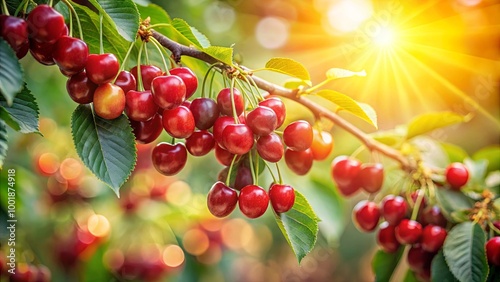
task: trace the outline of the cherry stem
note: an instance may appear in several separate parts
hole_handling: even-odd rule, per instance
[[[8,9],[7,4],[6,6],[6,1],[2,1],[2,14],[4,14],[8,16],[10,15]],[[20,7],[23,5],[18,6]]]
[[[70,15],[71,18],[71,13],[74,15],[77,21],[78,28],[79,32],[79,36],[82,41],[84,41],[83,32],[81,25],[81,23],[78,15],[76,11],[69,1],[67,0],[63,0],[63,2],[67,5],[71,12]]]
[[[103,40],[103,14],[101,13],[99,13],[99,31],[100,49],[100,54],[102,54],[104,53]]]
[[[234,121],[237,125],[239,122],[236,109],[235,101],[234,97],[234,93],[235,77],[232,77],[231,79],[230,90],[230,94],[232,110]]]
[[[69,36],[72,37],[73,37],[73,17],[70,12],[69,17]]]
[[[251,93],[251,89],[248,89],[250,88],[244,86],[239,80],[236,80],[236,82],[241,90],[241,91],[245,97],[247,101],[249,101],[250,104],[252,108],[255,108],[255,105],[253,101],[252,100],[251,96],[248,95],[247,91],[243,90],[245,89],[250,91]],[[253,93],[252,94],[253,96]]]
[[[366,147],[362,145],[360,146],[350,155],[352,158],[356,158],[365,148]]]
[[[206,97],[205,92],[206,82],[208,78],[209,75],[215,66],[219,64],[217,62],[216,64],[212,64],[208,69],[205,74],[202,83],[202,90],[201,97],[204,98]],[[210,91],[211,93],[211,88]],[[212,87],[212,84],[211,85]]]
[[[150,40],[157,49],[159,53],[163,63],[165,70],[166,74],[169,75],[170,75],[168,68],[168,65],[165,59],[165,57],[162,51],[163,50],[165,49],[161,48],[158,42],[155,38],[150,38]]]
[[[418,215],[421,204],[423,201],[424,196],[425,194],[423,190],[417,190],[418,192],[418,196],[415,202],[411,216],[411,220],[417,220]]]
[[[171,24],[162,23],[158,23],[158,24],[149,25],[149,27],[147,28],[152,29],[158,27],[171,27]]]
[[[212,98],[213,98],[214,91],[211,91],[215,88],[213,88],[215,77],[217,71],[215,71],[212,73],[212,77],[211,77],[209,89],[210,89],[209,97]]]
[[[22,10],[23,10],[23,13],[26,14],[26,11],[28,7],[30,0],[23,0],[16,10],[15,11],[14,16],[16,16],[17,17],[19,12]],[[3,4],[6,4],[6,1],[2,1]],[[8,9],[7,12],[8,14]]]
[[[334,80],[334,78],[328,78],[310,88],[306,89],[304,92],[305,94],[309,94],[313,92],[322,87],[328,83]]]
[[[146,64],[149,65],[150,65],[150,62],[148,52],[148,46],[146,41],[144,47],[144,52],[146,60]]]
[[[275,163],[278,175],[279,180],[279,184],[283,184],[283,181],[280,169],[278,164],[277,162]]]
[[[112,83],[114,84],[120,73],[125,69],[125,65],[128,59],[131,52],[135,45],[135,41],[131,43],[129,48],[128,49],[126,54],[122,61],[120,68],[117,74],[113,80]]]
[[[276,178],[271,168],[267,162],[265,160],[264,163],[266,167],[270,173],[274,183],[278,183],[277,182]]]
[[[254,184],[257,185],[258,185],[258,176],[254,167],[254,164],[252,155],[252,151],[250,151],[248,155],[249,155],[249,160],[250,168]]]
[[[230,185],[230,180],[233,167],[236,160],[238,156],[238,155],[235,154],[232,159],[230,167],[229,166],[228,172],[225,183],[229,188]]]
[[[137,66],[137,70],[138,86],[137,86],[139,91],[144,91],[144,89],[142,81],[141,64],[141,56],[145,43],[141,41],[141,45],[138,53]]]

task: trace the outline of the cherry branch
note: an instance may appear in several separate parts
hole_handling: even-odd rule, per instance
[[[295,101],[306,107],[318,117],[323,117],[333,122],[337,125],[353,135],[357,138],[371,151],[377,151],[386,156],[399,162],[403,170],[410,172],[417,170],[417,166],[397,150],[377,141],[346,120],[341,117],[337,114],[308,99],[299,93],[298,89],[293,90],[285,88],[253,75],[248,75],[248,78],[253,80],[260,89],[268,92],[273,95],[284,97]],[[194,48],[187,47],[172,40],[160,33],[152,30],[152,35],[161,45],[170,50],[175,61],[180,62],[181,56],[184,55],[204,61],[210,64],[219,63],[225,68],[231,68],[207,54]],[[243,66],[238,66],[246,71],[250,69]]]

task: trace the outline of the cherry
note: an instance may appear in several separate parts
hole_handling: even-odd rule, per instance
[[[86,64],[89,52],[87,44],[83,41],[79,39],[68,36],[63,36],[57,40],[54,46],[52,54],[54,61],[64,73],[66,75],[72,75],[77,73],[84,69]]]
[[[158,76],[161,76],[163,73],[161,69],[155,66],[151,65],[140,65],[142,82],[143,82],[143,87],[146,91],[151,89],[151,84],[153,79]],[[130,70],[130,71],[137,81],[138,81],[138,76],[137,65]]]
[[[384,176],[384,170],[383,165],[379,163],[373,164],[367,164],[363,165],[357,176],[358,182],[361,187],[368,193],[375,193],[379,191],[382,187]]]
[[[44,265],[38,265],[38,269],[37,274],[35,280],[35,282],[48,282],[52,281],[52,277],[50,269]]]
[[[258,106],[247,114],[246,119],[246,123],[251,129],[253,133],[259,136],[270,135],[277,126],[277,118],[275,112],[271,108],[264,106]]]
[[[282,143],[281,139],[276,133],[271,133],[271,134],[259,137],[256,148],[261,158],[269,162],[277,162],[283,157],[284,153],[284,147]]]
[[[221,115],[233,116],[233,104],[231,96],[231,92],[230,88],[226,88],[221,90],[218,94],[217,98],[217,102]],[[234,88],[233,91],[234,101],[236,112],[236,117],[242,114],[244,110],[244,101],[241,93],[238,89]]]
[[[353,195],[360,190],[360,186],[358,185],[357,181],[353,181],[352,183],[346,184],[337,184],[337,188],[341,195],[348,197]]]
[[[447,235],[447,233],[445,229],[439,226],[432,225],[428,225],[422,230],[421,246],[426,252],[436,253],[443,245]]]
[[[221,164],[225,166],[230,166],[235,154],[233,154],[228,151],[220,146],[221,145],[216,144],[215,147],[215,156],[218,162]]]
[[[153,94],[149,90],[143,91],[139,91],[131,90],[126,93],[126,104],[125,111],[129,119],[137,121],[146,121],[151,119],[158,111],[158,107],[154,101]]]
[[[34,267],[25,263],[18,263],[15,269],[14,275],[9,273],[9,282],[19,282],[34,281],[35,277],[35,271]]]
[[[443,228],[447,226],[447,221],[445,217],[443,215],[439,206],[435,205],[431,206],[429,206],[425,208],[421,214],[421,220],[418,220],[424,225],[430,224],[434,225],[437,225],[443,227]]]
[[[195,121],[195,125],[198,129],[202,130],[206,130],[212,127],[219,116],[219,110],[216,102],[209,98],[196,98],[191,102],[190,109],[192,111]]]
[[[98,86],[88,79],[85,70],[72,76],[67,80],[66,85],[66,89],[71,99],[76,102],[80,104],[87,104],[93,102],[94,92]]]
[[[271,97],[259,102],[260,107],[261,106],[265,106],[271,108],[275,113],[277,117],[277,123],[276,128],[280,127],[284,122],[286,115],[286,108],[284,104],[279,98]]]
[[[311,168],[313,163],[313,157],[311,149],[308,149],[304,151],[295,151],[287,148],[285,152],[285,161],[288,168],[298,175],[304,175],[308,173]]]
[[[183,143],[177,143],[173,145],[165,142],[161,142],[155,146],[152,152],[152,160],[153,164],[157,171],[158,171],[164,175],[169,176],[174,175],[181,171],[185,165],[187,160],[187,151]]]
[[[422,227],[420,223],[414,220],[404,219],[396,226],[395,233],[396,237],[398,241],[402,244],[413,244],[418,243],[420,239],[422,234]]]
[[[103,54],[90,54],[88,57],[87,62],[85,67],[90,80],[97,84],[101,84],[111,82],[117,75],[119,71],[120,65],[117,58],[114,54],[107,53]]]
[[[67,33],[67,29],[65,23],[64,18],[61,14],[51,7],[47,5],[43,4],[41,5],[37,5],[29,14],[27,20],[29,33],[32,38],[40,42],[54,42]]]
[[[229,215],[235,208],[238,201],[238,195],[236,191],[230,188],[222,182],[217,181],[211,188],[207,196],[207,205],[209,210],[214,216],[219,217],[224,217]]]
[[[0,15],[0,35],[11,47],[16,53],[17,58],[19,59],[23,58],[26,54],[29,46],[28,36],[27,23],[24,19],[12,16],[4,15]]]
[[[426,251],[420,246],[416,245],[417,246],[412,246],[408,252],[407,257],[408,264],[410,268],[411,269],[417,272],[420,272],[426,269],[429,269],[431,263],[434,256],[434,254]]]
[[[500,236],[495,236],[488,240],[485,246],[487,258],[489,263],[496,266],[500,266]]]
[[[97,87],[94,93],[93,103],[96,114],[101,117],[105,119],[113,119],[119,117],[125,109],[126,99],[122,89],[115,85],[110,83],[106,83],[101,85]]]
[[[53,59],[52,52],[54,47],[54,43],[38,42],[34,40],[30,40],[29,45],[29,49],[32,56],[40,63],[44,65],[54,65],[55,63]]]
[[[313,154],[314,160],[319,160],[317,161],[323,160],[327,158],[331,152],[333,148],[333,140],[332,136],[329,132],[323,131],[318,131],[317,129],[313,129],[313,140],[311,146],[311,147]]]
[[[313,138],[313,131],[311,125],[305,121],[300,120],[291,123],[286,127],[283,133],[283,140],[285,144],[291,149],[297,151],[303,151],[311,147]]]
[[[158,76],[153,79],[151,83],[151,90],[153,94],[156,104],[160,107],[164,109],[172,109],[182,104],[186,97],[186,87],[184,83],[180,77],[172,75],[168,76]]]
[[[271,185],[269,189],[269,197],[273,208],[276,213],[283,213],[289,211],[293,206],[295,202],[295,192],[292,186],[284,184],[275,184],[277,183]]]
[[[376,203],[366,200],[364,200],[357,203],[354,207],[352,217],[353,215],[353,221],[358,229],[358,230],[362,231],[367,232],[373,231],[378,224],[380,217],[380,212],[379,208]]]
[[[115,85],[116,85],[122,88],[125,94],[129,92],[128,91],[137,89],[136,80],[135,78],[130,72],[123,70],[118,75],[115,81]]]
[[[142,144],[146,144],[150,143],[158,138],[163,130],[162,119],[161,115],[156,114],[153,118],[147,121],[138,121],[130,120],[130,123],[137,142]]]
[[[361,162],[355,159],[349,158],[345,156],[339,156],[332,161],[332,175],[334,179],[338,186],[346,187],[355,182],[354,180],[361,169]],[[358,186],[356,189],[360,188]]]
[[[215,141],[212,134],[205,130],[200,131],[194,131],[186,140],[185,144],[188,151],[191,155],[196,156],[202,156],[207,154],[213,149],[215,145]]]
[[[469,173],[468,170],[464,164],[455,162],[448,165],[445,171],[446,180],[452,189],[456,190],[460,190],[462,186],[464,186],[467,182],[469,177]]]
[[[267,209],[269,202],[269,197],[265,190],[259,186],[251,184],[246,186],[241,189],[239,197],[239,207],[242,213],[246,216],[250,218],[257,218],[263,215]]]
[[[382,210],[381,211],[382,215],[389,224],[393,225],[397,225],[401,220],[405,218],[407,211],[407,204],[404,198],[397,196],[392,195],[388,195],[384,197],[381,203]]]
[[[233,154],[242,155],[248,153],[252,148],[254,144],[254,140],[252,131],[247,125],[243,124],[228,124],[224,129],[222,133],[222,142],[224,146],[229,152]]]
[[[198,81],[196,76],[192,70],[186,67],[176,67],[178,68],[174,68],[170,69],[170,73],[171,75],[175,75],[181,78],[183,81],[186,87],[186,99],[190,98],[195,92],[198,86]]]
[[[378,245],[382,248],[382,250],[388,253],[393,253],[397,251],[399,249],[400,245],[395,236],[395,226],[391,225],[386,221],[383,221],[379,226],[379,230],[377,236],[377,241]]]
[[[245,186],[253,184],[253,179],[251,171],[248,167],[241,165],[240,167],[239,165],[235,178],[234,185],[234,189],[238,190],[239,191]]]
[[[234,124],[234,118],[227,116],[221,116],[215,120],[215,122],[213,126],[213,134],[216,141],[222,148],[226,148],[225,147],[223,143],[223,131],[227,125],[232,124]]]
[[[175,138],[187,138],[193,133],[195,128],[193,116],[191,112],[188,108],[183,106],[178,107],[173,109],[168,109],[164,110],[162,117],[163,125],[166,131],[170,135]]]

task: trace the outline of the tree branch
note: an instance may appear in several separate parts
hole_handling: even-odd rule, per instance
[[[395,160],[400,163],[402,169],[409,172],[416,171],[418,167],[398,151],[386,145],[375,140],[355,126],[335,113],[308,99],[304,96],[299,95],[298,89],[294,90],[285,88],[253,75],[248,75],[248,78],[253,80],[259,88],[272,94],[293,100],[303,105],[313,112],[316,116],[323,117],[330,120],[359,139],[369,150],[377,151],[390,158]],[[163,46],[171,51],[176,62],[180,62],[181,56],[183,55],[195,58],[206,62],[210,64],[219,63],[225,65],[202,51],[182,45],[155,31],[152,31],[152,36]],[[239,67],[245,70],[249,70],[247,67],[241,66]]]

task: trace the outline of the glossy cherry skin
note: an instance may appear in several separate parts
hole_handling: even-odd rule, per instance
[[[163,130],[162,119],[161,115],[156,114],[153,118],[147,121],[138,121],[130,120],[130,123],[137,142],[141,144],[147,144],[152,142],[158,138]]]
[[[248,153],[254,145],[254,141],[253,134],[251,130],[247,125],[243,124],[228,124],[224,129],[222,133],[222,142],[224,146],[229,152],[233,154],[242,155]]]
[[[430,265],[435,254],[425,251],[421,246],[417,245],[416,246],[412,246],[408,252],[407,258],[408,264],[410,268],[411,269],[417,272],[420,272],[426,269],[430,268]]]
[[[114,54],[107,53],[103,54],[89,54],[85,68],[88,76],[90,80],[97,84],[101,84],[111,82],[115,78],[118,73],[120,66],[118,60]]]
[[[271,108],[264,106],[258,106],[247,114],[246,119],[246,123],[251,129],[254,134],[260,136],[268,135],[276,129],[277,125],[277,118],[275,112]]]
[[[236,191],[226,186],[223,182],[217,181],[211,188],[207,196],[207,205],[209,210],[214,216],[219,217],[224,217],[229,215],[235,208],[238,201],[238,195]]]
[[[428,225],[422,230],[421,246],[424,250],[428,252],[435,253],[439,251],[443,245],[447,235],[447,233],[445,229],[439,226],[432,225]]]
[[[16,52],[16,56],[20,59],[25,56],[29,47],[27,23],[24,19],[12,16],[0,15],[0,35],[12,48]]]
[[[283,158],[284,152],[284,147],[280,137],[276,133],[272,133],[258,138],[256,147],[259,154],[261,158],[267,161],[272,162],[277,162]]]
[[[380,246],[382,250],[388,253],[393,253],[397,251],[399,249],[400,245],[395,236],[395,226],[391,225],[386,221],[383,221],[379,226],[379,230],[377,234],[377,242],[379,246]]]
[[[155,146],[152,152],[152,160],[153,164],[157,171],[164,175],[169,176],[175,175],[182,170],[185,165],[187,161],[187,151],[183,143],[177,143],[173,145],[165,142],[162,142]]]
[[[300,120],[291,123],[286,127],[283,133],[283,140],[286,146],[291,149],[297,151],[303,151],[311,147],[313,138],[313,131],[311,125],[305,121]]]
[[[380,218],[380,212],[379,208],[376,203],[366,200],[362,200],[356,204],[354,208],[352,213],[353,221],[358,229],[358,230],[362,231],[367,232],[373,231],[377,226]]]
[[[316,160],[320,161],[326,159],[330,154],[333,149],[333,145],[334,145],[332,136],[329,132],[323,131],[319,131],[315,129],[313,129],[313,140],[311,146],[311,147],[313,154],[314,160]]]
[[[115,85],[121,87],[125,94],[129,92],[128,91],[137,89],[137,86],[135,77],[128,71],[122,70],[118,75],[116,80],[115,81]]]
[[[158,76],[161,76],[163,73],[161,69],[155,66],[151,65],[141,65],[140,67],[142,80],[143,84],[143,88],[146,90],[150,90],[151,88],[151,84],[153,79]],[[139,81],[138,78],[138,68],[139,67],[135,66],[130,71],[137,81]]]
[[[118,117],[121,115],[125,108],[126,99],[122,89],[115,85],[110,83],[106,83],[101,85],[97,87],[94,93],[93,103],[96,114],[105,119],[113,119]]]
[[[178,107],[173,109],[168,110],[164,110],[162,117],[163,125],[164,128],[169,135],[175,138],[187,138],[193,133],[195,129],[194,120],[193,116],[191,112],[188,108],[183,106]]]
[[[41,5],[37,5],[29,14],[27,19],[29,34],[31,38],[40,42],[54,42],[67,33],[64,18],[61,14],[51,7],[47,5],[43,4]]]
[[[54,61],[64,73],[66,75],[72,75],[77,73],[84,69],[86,64],[89,52],[87,44],[83,41],[79,39],[68,36],[63,36],[56,41],[52,54]]]
[[[186,140],[185,145],[189,153],[194,156],[203,156],[207,154],[214,148],[215,144],[215,140],[213,137],[212,133],[205,130],[200,131],[194,131]]]
[[[361,169],[361,162],[355,159],[349,158],[346,156],[339,156],[332,161],[332,176],[334,180],[338,186],[347,186],[352,183],[354,183],[354,180]]]
[[[469,178],[469,173],[467,167],[461,163],[450,163],[452,164],[448,165],[445,171],[445,175],[447,183],[449,184],[452,189],[456,190],[460,190],[462,186],[464,186],[467,182]]]
[[[242,213],[249,218],[257,218],[263,215],[267,209],[269,202],[269,197],[265,190],[258,186],[253,184],[245,186],[241,189],[239,197],[239,207]]]
[[[196,76],[192,70],[186,67],[176,67],[178,68],[173,68],[169,71],[171,75],[175,75],[181,78],[183,81],[186,87],[186,99],[190,98],[195,92],[198,86],[198,81]]]
[[[271,185],[269,189],[269,197],[273,208],[276,213],[283,213],[289,211],[293,206],[295,202],[295,192],[292,186],[284,184],[275,184],[277,183]]]
[[[221,147],[225,149],[225,147],[223,143],[223,131],[226,127],[227,126],[231,124],[235,124],[234,119],[234,118],[227,116],[222,116],[218,118],[217,118],[213,126],[213,134],[216,141]]]
[[[215,147],[215,156],[217,161],[221,164],[225,166],[230,166],[235,154],[233,154],[228,151],[220,146],[221,145],[216,144]]]
[[[489,263],[496,266],[500,266],[500,236],[495,236],[497,237],[493,237],[487,241],[486,246],[485,244],[487,258]]]
[[[32,56],[40,63],[44,65],[54,65],[55,63],[53,59],[52,52],[54,47],[54,43],[50,43],[38,42],[34,40],[30,40],[29,45],[29,49]]]
[[[281,126],[284,122],[286,117],[286,108],[283,102],[278,98],[274,97],[271,97],[259,102],[260,107],[261,106],[265,106],[270,108],[275,112],[277,119],[277,128]]]
[[[313,157],[311,149],[308,149],[304,151],[295,151],[287,148],[285,152],[285,161],[288,168],[298,175],[303,175],[307,174],[312,167],[313,161]]]
[[[396,226],[395,233],[396,237],[398,241],[402,244],[413,244],[418,243],[420,239],[422,234],[422,227],[420,223],[414,220],[404,219]]]
[[[217,96],[217,102],[221,115],[233,116],[233,109],[232,105],[231,92],[230,88],[225,88],[220,91]],[[244,101],[241,93],[238,89],[234,88],[233,93],[236,112],[236,117],[242,114],[244,110]]]
[[[196,98],[191,102],[190,109],[192,111],[195,121],[195,127],[201,130],[205,130],[212,127],[219,116],[219,111],[217,103],[213,100],[209,98]]]
[[[235,189],[239,191],[245,186],[253,184],[253,179],[251,171],[248,167],[241,165],[238,168],[235,178],[234,183],[234,189]]]
[[[405,218],[407,211],[407,204],[404,198],[397,196],[392,195],[388,195],[384,197],[381,203],[381,211],[382,215],[388,223],[392,225],[396,225]]]
[[[85,70],[72,76],[67,80],[66,85],[66,89],[68,93],[72,100],[80,104],[87,104],[92,102],[95,90],[98,86],[94,83],[88,79]]]
[[[186,97],[186,87],[182,79],[173,75],[168,76],[159,76],[154,78],[151,83],[151,90],[153,94],[156,104],[160,107],[164,109],[172,109],[182,104]]]
[[[357,176],[359,185],[368,193],[375,193],[381,190],[384,178],[384,168],[382,164],[378,163],[372,164],[364,164],[359,172]]]
[[[142,91],[138,91],[132,90],[126,93],[126,104],[125,111],[129,119],[137,121],[146,121],[152,118],[158,111],[158,107],[154,101],[153,95],[150,90]]]
[[[446,227],[448,222],[442,213],[440,208],[436,205],[432,206],[429,206],[424,209],[421,214],[420,219],[419,221],[424,225],[431,224],[440,226],[444,228]]]
[[[351,183],[347,184],[337,184],[337,188],[340,194],[344,196],[344,197],[348,197],[352,196],[361,190],[359,185],[356,180]]]

